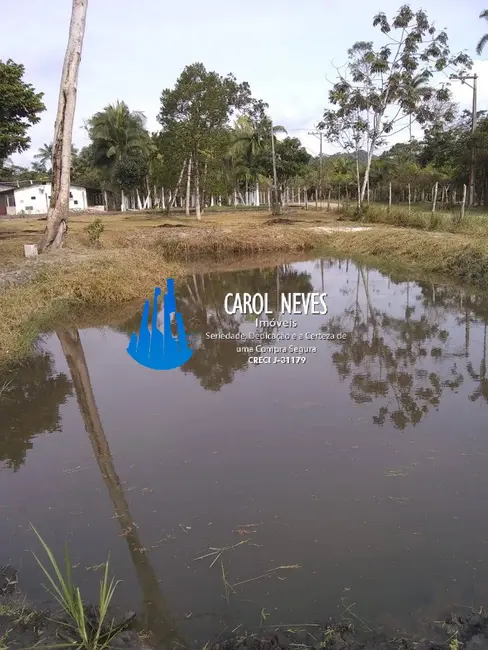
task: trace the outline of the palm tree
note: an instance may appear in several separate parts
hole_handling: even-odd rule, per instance
[[[89,136],[92,142],[93,161],[95,166],[105,171],[112,181],[116,166],[123,158],[128,158],[138,155],[148,156],[151,149],[151,143],[149,134],[145,127],[146,119],[144,114],[139,111],[131,111],[125,102],[116,101],[116,104],[106,106],[103,110],[92,116],[87,125]],[[122,211],[125,206],[125,198],[122,190]]]
[[[46,168],[52,164],[53,143],[51,141],[50,145],[45,143],[40,149],[39,147],[38,153],[33,156],[39,163],[42,167]]]
[[[52,167],[53,143],[51,142],[50,144],[44,143],[42,147],[39,148],[38,153],[34,155],[34,157],[42,169],[47,170]],[[71,147],[72,157],[72,163],[74,158],[78,154],[78,150],[72,143]]]
[[[484,34],[481,38],[477,45],[476,50],[477,54],[480,56],[485,46],[488,41],[488,34]],[[488,9],[482,11],[479,16],[480,19],[484,19],[488,20]]]
[[[255,183],[255,205],[259,207],[259,174],[255,167],[255,157],[267,147],[269,140],[269,124],[267,120],[256,122],[247,116],[242,116],[236,120],[234,139],[232,147],[237,151],[246,167],[254,177]],[[273,134],[275,138],[277,133],[287,133],[286,129],[280,125],[275,125],[273,128]]]

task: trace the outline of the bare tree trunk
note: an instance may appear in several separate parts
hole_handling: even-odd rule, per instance
[[[188,162],[187,179],[186,193],[185,208],[185,212],[186,216],[190,216],[190,202],[191,198],[190,194],[191,190],[191,182],[192,162],[192,158],[191,155]]]
[[[147,176],[146,178],[147,195],[146,197],[147,209],[152,209],[152,202],[151,191],[149,183],[149,179]]]
[[[357,212],[359,216],[361,209],[361,204],[362,200],[361,195],[360,170],[359,165],[359,151],[357,148],[356,153],[356,172],[357,194]]]
[[[205,196],[206,188],[206,183],[208,171],[208,162],[206,159],[204,167],[204,171],[202,183],[201,196],[200,207],[201,205],[201,213],[202,215],[204,211],[206,206]]]
[[[187,164],[187,160],[185,160],[183,164],[173,196],[170,203],[169,201],[168,204],[168,211],[174,207],[178,194],[179,193],[182,181],[184,172]]]
[[[408,213],[410,216],[411,210],[411,186],[409,182],[408,187]]]
[[[104,205],[105,211],[108,211],[108,197],[107,192],[105,189],[103,192]]]
[[[255,192],[255,205],[256,207],[260,207],[260,197],[259,184],[259,180],[257,176],[256,175]]]
[[[391,211],[392,203],[392,185],[390,180],[389,185],[389,196],[388,209],[389,213]]]
[[[73,0],[68,42],[63,67],[53,141],[52,174],[52,190],[45,231],[39,246],[39,251],[44,252],[61,247],[67,230],[70,186],[72,134],[76,103],[78,74],[81,57],[84,35],[88,0]]]
[[[369,154],[368,152],[368,157],[362,186],[360,195],[361,203],[363,203],[365,198],[367,188],[369,187],[369,175],[371,166],[373,149],[370,144],[371,148]]]
[[[467,192],[467,187],[465,183],[463,186],[463,193],[461,207],[461,219],[465,218],[464,217],[465,211],[466,198]]]
[[[432,205],[432,213],[435,213],[436,208],[436,204],[438,191],[438,182],[436,182],[434,188],[433,198]]]
[[[136,202],[137,208],[138,210],[142,210],[143,208],[141,201],[139,192],[137,188],[136,188],[135,192],[136,194],[136,198],[137,204]]]
[[[197,220],[201,220],[201,215],[200,192],[199,163],[198,159],[197,154],[195,154],[194,161],[194,174],[195,196],[195,211]]]
[[[121,190],[121,212],[122,212],[126,211],[126,199],[124,191],[125,190]]]

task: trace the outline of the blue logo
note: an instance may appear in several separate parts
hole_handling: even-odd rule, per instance
[[[176,311],[176,304],[173,279],[167,279],[167,290],[163,298],[163,333],[158,329],[158,299],[161,294],[161,290],[158,286],[154,288],[153,307],[151,329],[149,329],[149,300],[145,300],[138,337],[134,332],[132,333],[127,351],[131,357],[141,365],[154,370],[168,370],[180,367],[190,359],[193,353],[192,349],[189,347],[181,313]],[[171,317],[174,313],[178,333],[174,336],[171,330]]]

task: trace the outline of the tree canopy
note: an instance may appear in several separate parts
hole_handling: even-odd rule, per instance
[[[47,109],[43,102],[44,93],[37,93],[32,85],[23,80],[25,70],[24,66],[9,59],[5,62],[0,60],[0,170],[8,157],[15,153],[20,153],[28,149],[31,141],[28,132],[29,128],[40,121],[40,114]]]
[[[285,125],[274,125],[267,102],[254,96],[249,83],[207,68],[199,61],[185,67],[172,87],[162,89],[157,120],[159,127],[154,133],[149,132],[145,114],[119,99],[86,119],[87,144],[79,152],[73,149],[71,177],[74,182],[113,192],[120,209],[130,207],[183,208],[200,218],[206,207],[216,205],[256,205],[269,201],[274,182],[272,149],[274,144],[277,180],[281,194],[305,197],[309,200],[332,193],[336,201],[357,201],[359,208],[372,191],[374,200],[386,200],[390,191],[395,200],[405,200],[405,187],[410,186],[412,200],[423,200],[437,181],[453,201],[462,194],[474,159],[476,203],[488,205],[488,117],[483,111],[477,111],[477,130],[472,134],[472,116],[469,111],[460,112],[452,99],[453,80],[448,78],[455,73],[463,79],[473,63],[465,53],[452,53],[446,32],[436,28],[425,12],[403,5],[390,19],[382,11],[371,19],[379,38],[354,43],[347,52],[347,60],[329,94],[329,103],[317,125],[329,142],[341,145],[341,152],[320,158],[309,153],[300,139],[288,135]],[[30,169],[13,165],[7,156],[29,146],[27,134],[15,141],[16,126],[5,126],[0,109],[0,161],[3,155],[2,180],[46,180],[50,173],[51,144],[42,145]],[[14,106],[19,97],[29,99],[32,120],[23,119],[21,130],[38,121],[43,97],[22,81],[24,67],[10,62],[1,65],[0,83],[6,83],[10,91],[1,95],[0,100]]]

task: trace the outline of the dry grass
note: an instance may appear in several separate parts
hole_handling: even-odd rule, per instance
[[[272,263],[275,255],[300,254],[325,240],[302,224],[283,226],[264,226],[270,216],[261,212],[242,215],[218,213],[199,222],[157,215],[108,215],[103,219],[105,226],[100,248],[90,247],[85,229],[98,215],[78,215],[70,220],[68,244],[62,251],[30,260],[23,259],[23,244],[37,241],[45,227],[42,221],[19,219],[0,222],[0,313],[8,315],[0,320],[0,364],[18,360],[26,356],[38,334],[54,322],[78,322],[88,311],[92,316],[95,309],[104,318],[110,318],[115,308],[141,300],[151,294],[155,285],[163,286],[167,277],[178,278],[196,267],[229,268],[229,261],[245,264],[244,255],[260,255],[261,263]],[[331,215],[312,213],[312,221],[331,222]],[[287,216],[303,220],[307,213]],[[159,227],[165,224],[184,227]]]
[[[49,329],[53,323],[81,324],[91,322],[95,310],[98,324],[110,321],[122,305],[134,305],[151,294],[155,285],[163,285],[167,277],[180,278],[188,272],[271,265],[310,257],[310,251],[322,249],[343,256],[367,256],[395,265],[404,264],[429,273],[449,274],[454,279],[488,286],[488,238],[464,234],[448,234],[376,225],[370,230],[358,232],[344,230],[345,223],[337,223],[335,214],[311,210],[284,215],[294,221],[291,225],[265,225],[271,215],[259,212],[207,214],[200,223],[193,218],[163,216],[156,214],[107,215],[102,218],[105,225],[99,249],[90,246],[85,229],[98,215],[80,215],[70,218],[68,245],[61,251],[30,261],[23,259],[23,244],[37,241],[44,228],[44,222],[20,219],[0,222],[0,366],[20,359],[28,354],[39,332]]]

